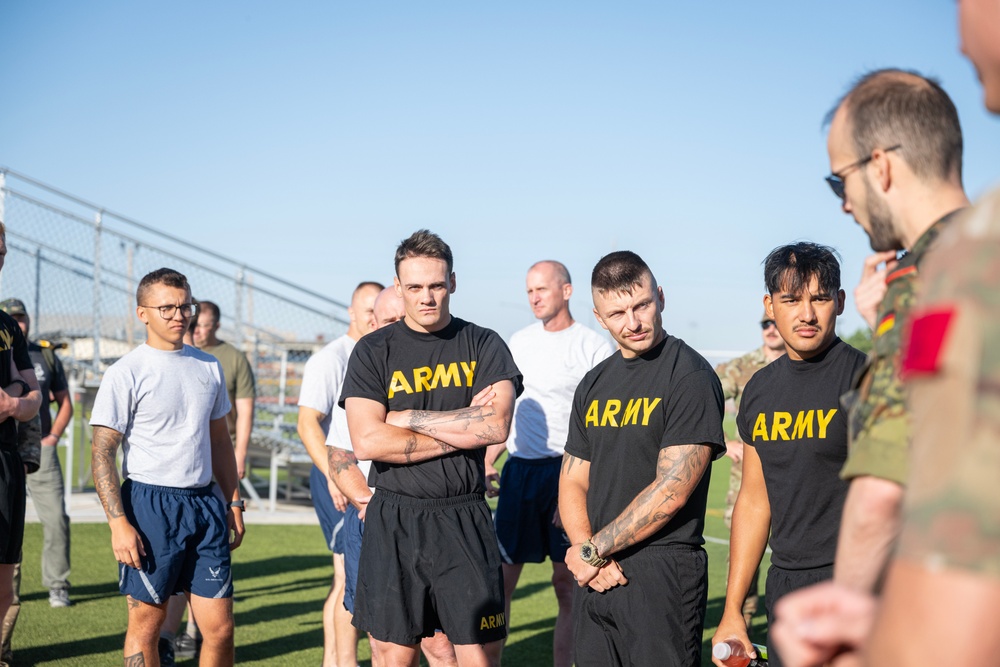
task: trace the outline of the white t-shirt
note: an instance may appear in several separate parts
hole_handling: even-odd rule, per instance
[[[345,409],[338,405],[347,371],[348,362],[356,342],[349,335],[343,335],[328,344],[309,358],[304,369],[298,404],[315,410],[327,416],[321,422],[322,431],[327,434],[326,445],[352,451],[353,447],[350,440]],[[358,461],[359,468],[367,479],[371,461]]]
[[[96,397],[90,422],[92,426],[105,426],[123,434],[123,477],[143,483],[176,488],[197,488],[209,484],[213,476],[209,422],[226,416],[231,408],[220,363],[215,357],[187,345],[176,351],[165,351],[143,344],[119,359],[105,373]]]
[[[540,322],[516,332],[511,338],[509,346],[517,366],[523,374],[524,391],[516,402],[513,422],[507,444],[508,455],[526,459],[535,459],[562,456],[566,441],[573,397],[578,384],[586,373],[616,350],[607,338],[576,322],[566,329],[556,332],[547,332]]]

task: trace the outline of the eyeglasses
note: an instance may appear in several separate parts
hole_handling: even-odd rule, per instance
[[[178,305],[146,306],[139,306],[145,308],[153,308],[159,311],[160,316],[166,320],[172,320],[179,309],[182,318],[187,319],[194,315],[196,308],[196,304],[190,303],[186,303]]]
[[[845,188],[844,179],[850,172],[859,168],[865,165],[875,158],[872,154],[849,165],[838,172],[833,172],[825,178],[831,189],[840,200],[845,200]],[[902,145],[895,145],[884,150],[884,152],[889,152],[900,149]]]
[[[776,325],[774,320],[763,320],[760,324],[762,331],[765,331],[771,327]]]

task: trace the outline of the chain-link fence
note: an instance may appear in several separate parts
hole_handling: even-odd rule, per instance
[[[166,266],[186,274],[195,298],[216,302],[222,314],[219,337],[243,350],[251,361],[258,383],[258,409],[254,439],[275,450],[297,449],[292,416],[296,407],[302,369],[311,351],[347,331],[347,304],[284,280],[275,275],[175,237],[0,166],[0,219],[5,223],[8,252],[0,280],[0,298],[19,297],[25,304],[32,321],[32,335],[67,344],[59,354],[79,385],[96,387],[106,366],[145,340],[144,329],[135,314],[135,292],[139,279],[148,272]]]

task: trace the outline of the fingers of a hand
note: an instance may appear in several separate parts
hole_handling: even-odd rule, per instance
[[[877,252],[869,256],[864,260],[863,267],[863,276],[874,272],[878,265],[896,258],[896,251],[892,250],[893,251],[887,251]]]

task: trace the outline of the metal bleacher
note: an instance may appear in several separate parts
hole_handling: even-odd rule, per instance
[[[67,446],[67,489],[81,489],[89,483],[89,457],[77,453],[89,442],[87,419],[93,395],[107,366],[144,340],[144,333],[135,315],[134,292],[140,276],[166,265],[187,275],[195,297],[215,301],[223,312],[219,337],[246,352],[257,379],[257,394],[245,492],[253,501],[274,510],[279,494],[290,500],[307,498],[310,460],[296,432],[295,419],[302,372],[307,357],[326,342],[344,333],[348,324],[346,304],[216,251],[163,231],[163,227],[136,221],[9,169],[0,166],[0,218],[6,226],[8,253],[0,281],[0,298],[18,297],[25,302],[32,320],[32,335],[66,344],[59,354],[68,372],[78,408]]]

